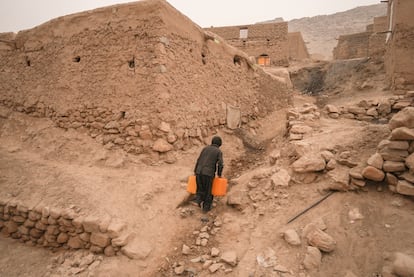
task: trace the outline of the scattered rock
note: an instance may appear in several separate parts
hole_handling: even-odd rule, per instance
[[[125,246],[121,248],[121,252],[125,255],[131,259],[145,260],[153,250],[152,245],[148,242],[143,241],[139,241],[135,238],[132,242],[129,243]]]
[[[306,254],[303,262],[305,269],[309,270],[313,270],[318,269],[321,263],[322,255],[319,249],[315,247],[309,246],[307,248],[307,252]]]
[[[260,253],[256,258],[258,265],[265,268],[271,267],[276,265],[277,260],[276,255],[274,250],[270,248],[268,248],[263,252],[265,253]]]
[[[220,261],[222,261],[232,266],[236,266],[238,262],[237,259],[237,253],[234,251],[227,251],[221,254]]]
[[[210,253],[211,257],[215,257],[219,255],[220,254],[220,250],[217,248],[213,247],[211,250],[211,255]]]
[[[364,177],[367,179],[375,181],[381,181],[383,180],[385,176],[384,172],[372,166],[367,166],[362,172],[363,177]]]
[[[414,276],[414,257],[406,254],[398,252],[394,254],[394,261],[392,266],[393,268],[393,273],[397,274],[398,276],[405,277],[410,277]]]
[[[281,167],[276,173],[271,176],[271,181],[274,186],[280,186],[285,187],[289,185],[289,181],[291,180],[291,176],[289,175],[288,171],[282,168]]]
[[[327,177],[328,175],[329,179],[326,183],[324,188],[326,189],[342,191],[346,191],[350,189],[349,184],[349,169],[343,166],[339,166],[334,169],[328,172]]]
[[[290,230],[286,230],[283,234],[285,241],[292,245],[296,246],[301,244],[301,241],[299,236],[295,230],[293,229],[288,229]]]
[[[351,221],[359,220],[364,218],[364,217],[361,213],[358,208],[354,208],[352,209],[348,212],[348,216]]]
[[[335,106],[330,104],[329,104],[325,106],[325,108],[328,112],[329,113],[340,113],[339,109]]]
[[[336,246],[336,242],[331,236],[319,229],[314,229],[316,230],[311,231],[307,236],[308,243],[312,246],[316,247],[322,251],[326,252],[330,252],[334,250]]]
[[[299,173],[314,172],[320,171],[324,170],[326,165],[325,161],[322,157],[321,155],[316,155],[306,154],[300,158],[292,164],[292,167],[294,171]]]
[[[183,243],[182,250],[182,254],[187,255],[189,255],[191,251],[190,247],[184,244]]]
[[[216,263],[212,264],[209,268],[210,273],[214,273],[220,269],[223,265],[222,263]]]
[[[174,268],[174,272],[176,275],[180,275],[184,273],[185,269],[186,268],[182,265],[180,265]]]

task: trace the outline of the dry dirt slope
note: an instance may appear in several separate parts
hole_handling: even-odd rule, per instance
[[[412,254],[414,240],[411,235],[414,227],[413,216],[414,204],[411,199],[392,194],[383,187],[379,192],[373,184],[360,192],[336,193],[321,204],[290,224],[286,224],[288,219],[321,197],[320,189],[326,182],[323,174],[310,184],[294,178],[288,187],[271,187],[264,178],[263,172],[277,168],[289,169],[292,145],[283,138],[283,121],[277,113],[258,122],[257,141],[273,137],[268,149],[281,149],[282,156],[274,167],[269,165],[268,152],[245,149],[241,140],[231,133],[223,133],[226,168],[225,175],[236,177],[231,191],[246,191],[249,197],[243,205],[232,207],[225,204],[227,199],[218,199],[216,207],[207,217],[191,206],[175,209],[184,192],[186,178],[200,149],[195,148],[183,153],[177,164],[147,167],[133,157],[104,149],[86,136],[75,132],[67,132],[54,128],[46,121],[27,117],[15,112],[0,120],[1,132],[1,196],[5,195],[26,201],[40,201],[58,206],[70,204],[80,208],[82,212],[104,212],[116,217],[122,217],[138,235],[140,244],[148,244],[153,251],[146,260],[130,260],[124,256],[108,258],[76,252],[52,252],[46,249],[29,247],[10,239],[1,238],[0,242],[3,250],[0,255],[1,276],[72,276],[80,268],[81,260],[90,259],[92,263],[76,276],[176,276],[174,271],[181,267],[186,270],[182,276],[193,276],[188,272],[197,272],[199,276],[210,276],[209,269],[203,269],[203,263],[190,261],[204,255],[210,255],[213,246],[222,252],[234,251],[238,258],[238,266],[223,265],[228,271],[219,269],[214,276],[344,276],[350,270],[357,276],[378,276],[391,253],[398,251]],[[345,149],[358,153],[357,157],[363,161],[372,153],[379,140],[388,134],[386,126],[359,122],[345,119],[339,120],[322,118],[314,122],[312,133],[301,143],[312,148]],[[281,233],[289,228],[301,233],[305,225],[321,218],[327,227],[326,232],[336,240],[336,248],[332,253],[323,255],[320,269],[308,272],[302,266],[306,251],[305,241],[299,246],[291,246],[282,239]],[[196,245],[197,236],[207,226],[210,237],[205,247]],[[296,105],[301,107],[304,102],[314,102],[312,98],[297,97]],[[349,214],[356,208],[364,218],[355,221]],[[188,254],[182,255],[183,244],[190,246]],[[247,176],[257,176],[247,182],[241,180]],[[289,272],[274,271],[276,267]],[[351,102],[345,98],[342,103]]]

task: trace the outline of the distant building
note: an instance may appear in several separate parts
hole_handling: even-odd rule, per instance
[[[365,32],[363,32],[339,36],[337,46],[333,50],[333,59],[348,59],[368,57],[383,57],[385,52],[385,36],[387,16],[382,17],[374,17],[374,23],[367,26]]]
[[[278,22],[276,23],[270,23],[249,25],[218,27],[206,28],[206,30],[214,33],[220,36],[233,46],[236,47],[250,55],[255,57],[257,64],[264,66],[288,66],[289,62],[288,22]]]

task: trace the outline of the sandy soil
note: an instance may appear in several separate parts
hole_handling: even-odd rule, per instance
[[[12,113],[9,118],[0,120],[1,133],[0,140],[0,193],[2,197],[12,197],[31,205],[42,203],[52,206],[64,207],[72,205],[79,208],[80,213],[108,216],[126,221],[141,243],[151,245],[151,255],[144,261],[131,260],[124,256],[95,258],[96,264],[76,276],[174,276],[174,264],[181,263],[196,270],[201,277],[211,275],[200,263],[190,263],[191,259],[210,252],[213,247],[237,252],[239,264],[227,272],[219,271],[215,276],[344,276],[348,270],[359,276],[379,276],[388,254],[397,251],[409,253],[413,249],[414,239],[411,235],[414,227],[413,217],[414,203],[410,198],[392,194],[384,185],[370,185],[362,190],[354,192],[337,192],[319,205],[288,225],[289,219],[321,197],[325,178],[321,175],[312,183],[307,184],[291,181],[290,187],[272,188],[273,197],[248,202],[241,210],[226,205],[226,197],[216,199],[214,210],[206,215],[189,205],[176,209],[181,200],[186,198],[185,185],[187,176],[191,174],[195,160],[202,146],[196,147],[179,154],[177,163],[146,166],[139,157],[105,149],[87,136],[73,131],[63,131],[54,127],[52,123],[43,119],[31,118],[18,113]],[[285,119],[284,112],[278,112],[253,124],[256,135],[248,134],[259,144],[267,146],[262,150],[245,147],[246,137],[231,131],[221,132],[226,167],[224,173],[230,179],[244,175],[269,167],[268,154],[272,149],[283,149],[292,145],[284,137]],[[74,276],[70,263],[75,263],[79,256],[76,252],[60,250],[56,252],[46,249],[27,246],[9,238],[1,238],[0,262],[0,276]],[[386,126],[343,119],[337,120],[323,117],[313,124],[314,131],[304,139],[303,143],[319,148],[350,150],[361,162],[373,153],[377,144],[387,133]],[[323,219],[327,227],[327,232],[338,242],[335,252],[323,255],[321,267],[315,272],[307,272],[302,264],[306,249],[306,242],[296,247],[288,245],[280,235],[287,229],[295,229],[300,233],[305,225],[317,219]],[[214,228],[214,222],[221,222],[221,226],[205,247],[195,245],[195,232],[206,226]],[[278,264],[287,268],[290,273],[277,272],[258,263],[258,257],[263,257],[264,253],[272,253]],[[298,94],[295,98],[295,106],[317,101],[316,99]],[[364,219],[354,220],[349,219],[349,212],[356,208],[362,213]],[[288,168],[290,161],[283,155],[276,165]],[[183,243],[191,247],[190,255],[182,255]],[[349,103],[350,99],[345,96],[341,100],[337,97],[334,104]],[[192,276],[187,272],[183,276]]]

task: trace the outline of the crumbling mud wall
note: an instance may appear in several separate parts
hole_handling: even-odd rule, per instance
[[[51,118],[59,127],[77,129],[85,132],[110,148],[121,148],[130,153],[136,154],[147,153],[156,159],[173,160],[172,153],[199,144],[218,129],[226,126],[226,106],[238,107],[241,112],[241,124],[286,106],[290,98],[286,87],[266,74],[251,61],[245,53],[225,43],[222,39],[201,29],[163,0],[150,0],[103,8],[57,18],[29,30],[22,31],[16,34],[8,33],[0,34],[0,105],[38,117]],[[287,36],[287,24],[285,33],[281,32],[280,36]]]
[[[238,26],[218,27],[206,28],[205,30],[215,33],[224,39],[233,46],[247,53],[248,55],[253,56],[257,59],[261,55],[269,56],[271,65],[280,66],[289,66],[288,33],[288,22],[280,22],[275,23],[259,24]],[[245,30],[245,36],[243,36],[243,30]]]
[[[288,35],[288,42],[289,48],[288,46],[289,54],[289,59],[292,60],[300,60],[309,59],[309,54],[302,36],[300,32],[289,32]]]
[[[389,28],[386,39],[387,41],[386,57],[385,61],[387,74],[391,87],[394,90],[414,89],[414,63],[412,62],[414,57],[414,19],[412,12],[414,9],[414,2],[409,0],[393,0],[388,2],[388,24]]]
[[[367,57],[369,52],[368,48],[369,44],[369,38],[372,33],[370,32],[363,32],[359,33],[347,35],[343,35],[339,36],[337,45],[333,51],[333,55],[334,59],[351,59],[358,58]]]
[[[387,16],[381,17],[374,17],[374,24],[367,25],[365,32],[358,33],[339,36],[337,46],[334,48],[333,53],[334,59],[347,59],[362,58],[369,57],[379,59],[383,59],[385,51],[386,30],[386,26]]]
[[[381,58],[379,59],[383,60],[385,53],[385,45],[387,25],[387,19],[386,15],[381,17],[375,17],[374,20],[373,28],[373,32],[369,38],[368,53],[368,57]]]

